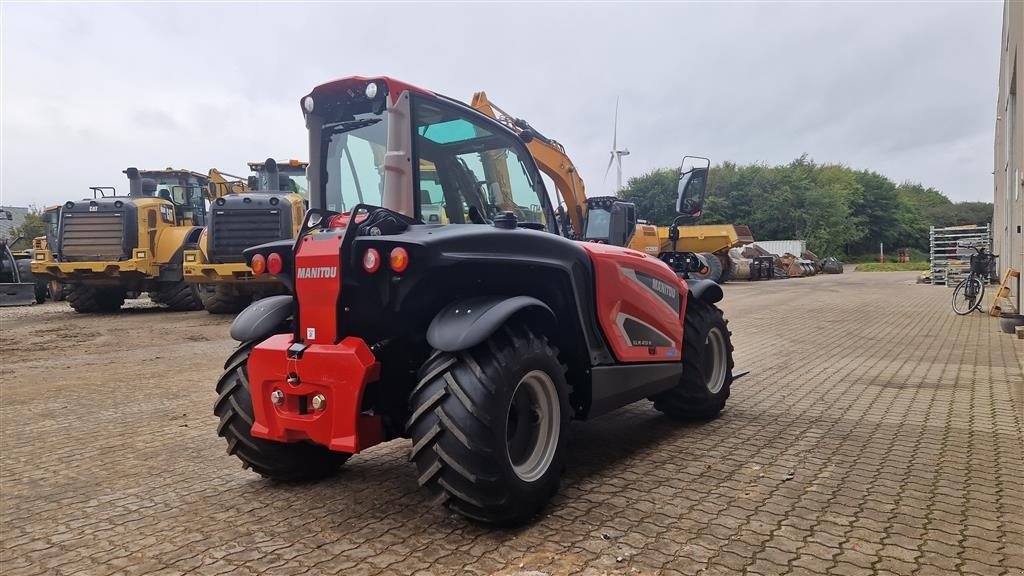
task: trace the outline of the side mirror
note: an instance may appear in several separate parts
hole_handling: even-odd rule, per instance
[[[636,227],[636,209],[634,204],[626,202],[617,202],[612,203],[610,211],[610,218],[608,243],[617,246],[626,246],[632,237]]]
[[[686,156],[682,163],[677,191],[676,212],[680,215],[693,220],[698,220],[701,215],[707,187],[707,181],[710,165],[710,160],[702,157],[694,157]]]

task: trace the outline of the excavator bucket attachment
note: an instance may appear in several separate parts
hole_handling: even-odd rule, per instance
[[[35,304],[35,285],[32,283],[2,283],[0,286],[0,307],[11,306],[23,306]]]

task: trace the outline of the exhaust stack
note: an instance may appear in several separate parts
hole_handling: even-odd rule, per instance
[[[268,158],[265,162],[265,166],[267,187],[266,191],[273,191],[280,188],[279,170],[276,161],[272,158]]]
[[[139,171],[136,167],[130,167],[123,171],[127,176],[129,180],[129,196],[134,197],[142,197],[142,180]]]

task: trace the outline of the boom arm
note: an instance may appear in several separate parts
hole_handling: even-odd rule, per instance
[[[236,193],[245,192],[249,190],[247,183],[245,178],[222,172],[215,168],[211,168],[208,173],[209,182],[213,185],[213,190],[215,190],[213,197],[207,199],[212,200],[229,194]],[[228,180],[228,177],[234,180]]]
[[[471,105],[476,110],[500,122],[518,134],[530,133],[525,139],[528,148],[539,168],[554,181],[556,188],[565,204],[573,233],[580,238],[583,234],[583,226],[586,210],[586,199],[584,183],[573,163],[566,153],[563,146],[556,141],[544,137],[531,127],[526,121],[512,117],[489,101],[485,93],[481,91],[474,94]]]

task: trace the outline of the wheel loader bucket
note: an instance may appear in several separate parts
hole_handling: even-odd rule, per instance
[[[33,283],[2,283],[0,286],[0,307],[11,306],[23,306],[35,304],[35,287]]]

